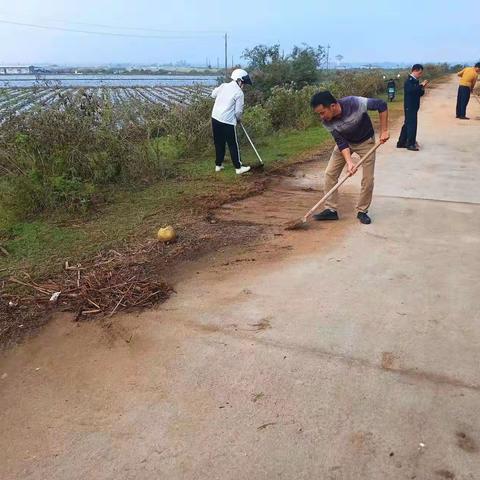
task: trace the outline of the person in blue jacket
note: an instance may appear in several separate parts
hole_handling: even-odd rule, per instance
[[[420,105],[420,98],[425,94],[425,88],[429,81],[425,80],[421,84],[419,80],[423,73],[424,67],[420,64],[414,64],[411,70],[411,73],[405,82],[404,87],[404,106],[405,120],[401,130],[400,136],[397,143],[397,148],[405,148],[411,151],[418,151],[419,149],[416,141],[417,131],[417,116]]]

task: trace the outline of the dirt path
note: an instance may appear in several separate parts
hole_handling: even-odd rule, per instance
[[[480,300],[478,278],[480,267],[480,203],[478,151],[480,105],[472,100],[469,123],[453,119],[456,86],[453,79],[430,93],[420,116],[420,153],[397,150],[393,140],[379,152],[372,226],[358,225],[353,210],[359,179],[342,190],[341,221],[330,225],[315,224],[306,232],[284,232],[277,224],[300,214],[318,198],[321,179],[314,164],[277,183],[263,195],[223,207],[216,216],[223,221],[237,219],[270,225],[267,241],[253,248],[221,251],[195,262],[178,282],[177,295],[155,311],[120,317],[107,330],[96,324],[75,324],[60,316],[36,338],[2,357],[0,371],[1,479],[75,480],[178,479],[312,479],[339,480],[454,479],[471,480],[480,478]]]

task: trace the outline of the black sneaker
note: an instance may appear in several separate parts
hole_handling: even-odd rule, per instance
[[[407,150],[412,151],[419,151],[419,148],[417,146],[413,145],[411,146],[407,146],[407,148],[406,146]]]
[[[357,217],[362,224],[370,224],[371,222],[371,218],[364,212],[358,212]]]
[[[399,148],[407,148],[405,144],[402,144],[398,142],[397,143],[396,147]]]
[[[325,209],[325,210],[317,214],[313,214],[313,218],[318,221],[333,220],[338,220],[339,218],[337,212],[333,210],[329,209]]]

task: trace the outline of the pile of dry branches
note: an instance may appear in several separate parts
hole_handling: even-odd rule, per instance
[[[75,312],[77,321],[95,316],[111,316],[118,312],[138,308],[146,308],[165,300],[173,290],[171,286],[159,279],[158,266],[152,265],[150,261],[153,251],[164,247],[156,242],[152,242],[133,251],[121,254],[113,250],[98,256],[88,263],[72,265],[65,261],[63,274],[52,280],[36,283],[27,272],[21,278],[11,277],[4,278],[0,285],[0,320],[3,325],[0,329],[0,335],[16,323],[11,320],[16,317],[22,318],[22,311],[36,312],[37,316],[56,307],[64,311]],[[18,287],[12,290],[4,288],[13,284]]]

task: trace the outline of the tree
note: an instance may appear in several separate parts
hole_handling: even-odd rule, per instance
[[[280,51],[280,45],[276,44],[272,46],[259,45],[251,49],[246,49],[241,57],[248,61],[247,69],[251,75],[254,82],[254,89],[259,90],[264,97],[268,96],[272,87],[289,85],[296,89],[300,89],[306,85],[313,84],[318,81],[318,77],[319,69],[326,56],[326,49],[321,46],[315,48],[304,44],[301,47],[295,46],[290,54],[286,55]]]
[[[291,65],[292,80],[297,88],[303,88],[304,86],[316,83],[318,79],[318,71],[323,62],[326,57],[326,49],[321,46],[314,48],[303,43],[302,47],[296,47],[295,45],[289,58]]]
[[[249,90],[249,96],[254,96],[256,101],[260,101],[269,95],[271,88],[275,85],[284,85],[290,81],[290,67],[288,61],[280,51],[280,45],[277,44],[272,46],[258,45],[254,48],[245,50],[242,57],[248,61],[247,68],[252,78],[254,84],[254,88]]]
[[[260,69],[264,69],[266,66],[283,61],[284,59],[282,54],[280,54],[280,44],[276,44],[272,46],[262,45],[258,45],[251,49],[246,49],[243,53],[242,58],[248,60],[248,68],[252,70]]]

